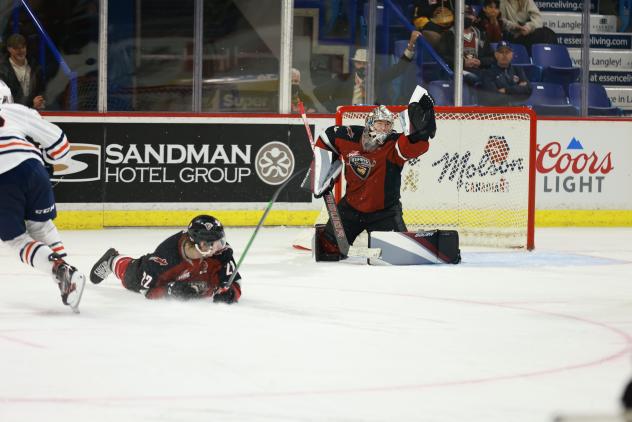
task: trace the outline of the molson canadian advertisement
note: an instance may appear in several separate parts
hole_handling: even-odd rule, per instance
[[[630,223],[632,214],[632,121],[610,121],[606,120],[566,121],[540,120],[538,124],[536,166],[536,204],[537,216],[536,223],[546,222],[549,218],[560,219],[559,224],[588,223],[580,221],[572,221],[582,214],[574,211],[599,211],[590,215],[584,214],[584,218],[600,218],[604,224],[620,224],[626,220]]]

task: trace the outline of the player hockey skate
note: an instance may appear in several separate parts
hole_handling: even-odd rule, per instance
[[[80,313],[78,308],[85,285],[86,279],[84,275],[78,272],[76,268],[67,263],[56,254],[52,254],[49,258],[53,263],[52,271],[61,293],[62,302],[66,305],[70,306],[74,313]]]
[[[113,258],[117,256],[118,252],[113,248],[109,248],[105,253],[95,264],[92,268],[90,274],[90,279],[93,284],[99,284],[112,273],[111,265]]]

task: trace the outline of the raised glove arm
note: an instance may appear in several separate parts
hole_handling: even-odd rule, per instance
[[[408,137],[412,143],[416,142],[420,140],[427,140],[435,137],[436,131],[436,126],[434,106],[434,101],[429,93],[425,93],[418,102],[410,103],[407,110],[411,126],[411,132]]]

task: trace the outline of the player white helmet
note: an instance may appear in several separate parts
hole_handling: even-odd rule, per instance
[[[13,99],[11,91],[4,81],[0,80],[0,104],[11,103],[13,103]]]
[[[367,116],[365,120],[365,128],[362,139],[362,144],[365,151],[370,152],[376,149],[385,142],[387,138],[393,131],[394,116],[385,106],[381,105],[371,111]]]

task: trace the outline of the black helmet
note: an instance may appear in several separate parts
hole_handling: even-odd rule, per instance
[[[201,242],[211,243],[218,240],[225,240],[225,234],[222,224],[214,217],[207,215],[199,215],[192,219],[188,227],[187,232],[190,239],[195,245],[200,245]]]

